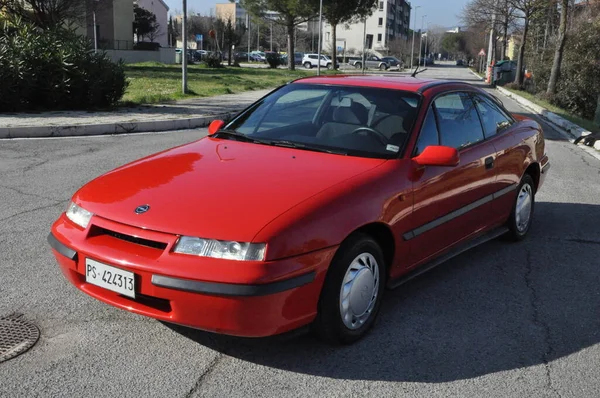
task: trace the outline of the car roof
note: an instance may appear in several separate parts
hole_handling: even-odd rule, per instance
[[[291,83],[334,85],[341,85],[363,87],[387,88],[412,92],[422,92],[431,87],[449,84],[458,84],[466,86],[471,86],[463,82],[446,80],[432,79],[404,76],[370,75],[329,75],[325,76],[316,76],[300,78]]]

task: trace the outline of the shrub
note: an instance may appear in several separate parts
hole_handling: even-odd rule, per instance
[[[222,62],[221,55],[217,53],[209,53],[205,56],[203,56],[203,60],[206,64],[209,67],[213,68],[217,68],[222,66]]]
[[[597,99],[600,92],[600,46],[600,19],[582,22],[577,30],[573,30],[567,38],[557,93],[554,100],[557,105],[578,114],[587,119],[593,120],[597,104]]]
[[[84,109],[109,107],[115,105],[123,95],[127,86],[123,63],[113,63],[104,53],[94,54],[91,50],[91,43],[87,38],[77,35],[74,30],[63,28],[56,28],[43,31],[29,24],[17,20],[5,23],[0,34],[0,106],[0,112],[15,111]]]
[[[267,64],[268,63],[270,68],[276,68],[283,63],[282,62],[280,55],[276,53],[266,53],[265,57],[266,59]]]

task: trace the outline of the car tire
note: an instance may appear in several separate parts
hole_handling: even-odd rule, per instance
[[[357,69],[361,69],[362,67],[362,63],[358,62],[356,63],[355,64],[355,68]]]
[[[312,68],[312,64],[309,62],[305,62],[304,65],[305,69],[310,69]]]
[[[505,236],[510,240],[515,241],[519,241],[525,238],[532,224],[535,204],[535,184],[533,179],[529,174],[525,174],[522,179],[517,189],[517,193],[507,224],[509,231]]]
[[[380,71],[381,69],[382,71],[387,69],[387,68],[385,64],[381,64],[379,67]]]
[[[386,269],[383,253],[378,243],[371,236],[356,233],[345,240],[339,248],[330,265],[319,300],[317,316],[313,324],[313,330],[319,338],[329,343],[336,344],[350,344],[364,337],[374,324],[382,302],[386,278]]]
[[[333,66],[332,63],[328,63],[326,66],[328,70],[333,70]]]

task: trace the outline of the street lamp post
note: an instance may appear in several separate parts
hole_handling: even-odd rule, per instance
[[[428,33],[429,32],[427,31],[426,36],[426,43],[425,48],[424,59],[426,60],[428,56],[428,51],[429,49],[428,44],[429,40]],[[428,21],[427,23],[427,30],[428,30],[429,30],[428,25]]]
[[[318,50],[317,71],[317,76],[320,76],[321,68],[321,62],[322,40],[322,14],[323,0],[320,0],[319,17],[319,24],[318,45]],[[293,54],[290,56],[294,56]]]
[[[182,23],[182,90],[183,94],[187,94],[187,0],[182,0],[183,4],[182,3],[183,8]]]
[[[411,52],[410,67],[412,71],[413,66],[414,54],[415,34],[416,29],[417,13],[417,9],[421,7],[422,6],[416,6],[415,8],[415,12],[413,30],[412,45]]]
[[[424,20],[427,16],[428,15],[423,15],[422,18],[422,22],[420,35],[420,39],[419,56],[418,65],[420,68],[421,62],[421,56],[422,48],[423,34]]]

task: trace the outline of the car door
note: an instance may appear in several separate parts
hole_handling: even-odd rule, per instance
[[[485,140],[482,127],[473,101],[467,93],[455,92],[438,96],[433,102],[428,112],[412,155],[417,156],[429,145],[442,145],[454,147],[460,152],[460,163],[454,167],[428,166],[420,170],[413,179],[413,211],[410,219],[408,231],[403,234],[403,238],[410,242],[411,259],[410,264],[414,267],[425,262],[454,244],[487,227],[490,216],[491,198],[495,176],[494,170],[489,165],[489,158],[494,152],[494,146]]]
[[[494,160],[494,166],[497,176],[494,182],[494,195],[492,203],[492,212],[495,216],[498,223],[506,220],[510,213],[514,198],[514,193],[519,182],[522,162],[515,148],[520,141],[512,134],[517,123],[513,118],[491,99],[481,94],[475,94],[473,97],[484,128],[485,138],[495,147]]]

